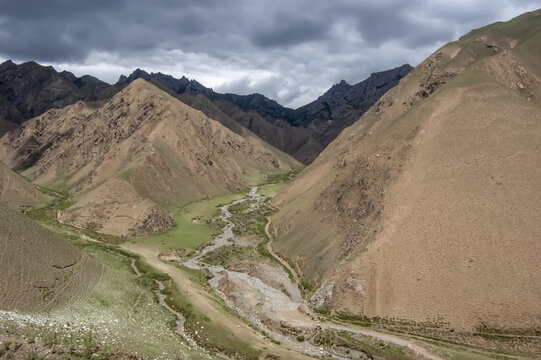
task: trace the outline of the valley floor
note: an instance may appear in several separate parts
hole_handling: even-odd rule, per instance
[[[300,278],[288,262],[273,252],[268,217],[272,211],[265,201],[286,185],[282,183],[252,189],[248,195],[233,194],[190,204],[179,211],[175,216],[178,226],[169,232],[127,242],[87,232],[57,223],[49,211],[36,212],[33,217],[105,265],[106,269],[97,286],[85,297],[63,308],[48,314],[21,314],[0,311],[0,357],[10,354],[24,359],[34,354],[40,358],[57,358],[63,356],[74,358],[173,358],[304,359],[316,357],[334,359],[364,358],[381,359],[525,359],[517,354],[492,353],[446,342],[359,326],[354,321],[348,323],[337,317],[315,313],[309,307],[299,288]],[[110,245],[117,240],[120,245]]]

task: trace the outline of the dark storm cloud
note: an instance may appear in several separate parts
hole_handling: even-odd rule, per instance
[[[262,28],[256,28],[252,40],[255,45],[259,47],[284,47],[306,42],[324,39],[327,35],[329,28],[328,24],[324,23],[317,19],[305,18],[300,18],[294,17],[288,14],[284,14],[281,16],[277,17],[268,25]]]
[[[291,0],[259,1],[245,0],[154,0],[51,0],[47,1],[27,0],[0,0],[0,60],[9,58],[19,61],[33,60],[73,71],[79,75],[89,73],[114,83],[119,75],[138,67],[151,71],[160,71],[177,76],[186,75],[218,90],[243,93],[260,92],[292,106],[300,105],[315,98],[332,84],[344,79],[352,83],[363,80],[372,73],[408,62],[415,65],[441,45],[474,28],[499,20],[506,20],[523,12],[541,7],[541,1],[499,0],[456,0],[452,2],[440,0],[382,0],[376,1],[342,0],[329,1]]]

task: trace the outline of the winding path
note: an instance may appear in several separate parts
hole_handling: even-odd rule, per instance
[[[287,268],[294,278],[295,282],[300,285],[300,282],[297,273],[287,262],[274,252],[273,248],[272,247],[272,241],[273,237],[270,233],[269,229],[271,222],[271,218],[267,217],[268,221],[266,225],[265,226],[265,232],[267,236],[269,239],[268,244],[267,242],[266,247],[269,252],[280,264],[286,268]]]

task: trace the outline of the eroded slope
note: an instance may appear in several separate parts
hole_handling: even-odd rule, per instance
[[[0,202],[2,202],[14,209],[19,209],[23,210],[33,208],[44,204],[47,200],[43,195],[24,179],[10,169],[1,162],[0,163]]]
[[[360,121],[345,130],[320,156],[275,202],[283,207],[273,222],[273,231],[279,236],[274,247],[293,261],[308,280],[320,288],[312,298],[313,305],[366,316],[448,323],[454,328],[471,329],[481,326],[508,329],[532,329],[541,325],[541,261],[541,220],[541,151],[541,70],[539,63],[541,36],[541,14],[539,10],[508,21],[487,26],[443,47],[427,59],[373,106]]]
[[[59,215],[59,220],[76,226],[116,235],[138,235],[161,230],[172,226],[173,222],[166,212],[191,201],[245,188],[248,177],[262,171],[285,170],[298,163],[290,157],[271,148],[255,137],[243,138],[140,78],[133,82],[101,107],[95,108],[81,102],[60,110],[52,110],[25,123],[21,128],[5,135],[0,146],[0,157],[12,168],[21,169],[34,183],[69,191],[75,196],[76,203]]]

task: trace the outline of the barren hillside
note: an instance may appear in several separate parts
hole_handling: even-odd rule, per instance
[[[0,157],[10,167],[21,170],[35,183],[61,190],[69,190],[75,197],[76,203],[59,215],[60,220],[76,226],[116,235],[137,235],[156,231],[173,226],[173,222],[166,212],[193,200],[247,188],[247,180],[265,171],[286,170],[299,164],[293,158],[274,149],[254,136],[241,137],[198,111],[184,104],[146,81],[140,79],[133,82],[104,105],[97,108],[81,102],[60,110],[54,109],[25,123],[22,127],[5,135],[0,143]]]
[[[103,269],[101,265],[26,217],[0,203],[0,242],[2,249],[0,256],[0,309],[21,311],[25,312],[34,311],[50,310],[69,301],[83,294],[97,282]]]
[[[47,201],[45,197],[22,177],[11,170],[0,161],[0,202],[2,202],[14,209],[27,209],[36,207],[42,205]]]
[[[502,329],[532,329],[541,327],[541,167],[541,66],[541,9],[504,23],[498,23],[470,32],[458,41],[447,44],[430,56],[376,103],[358,122],[346,129],[275,201],[282,209],[273,219],[273,230],[278,236],[274,246],[281,254],[290,258],[302,272],[306,280],[320,287],[312,299],[315,306],[366,316],[448,323],[454,328],[470,330],[480,326]]]

